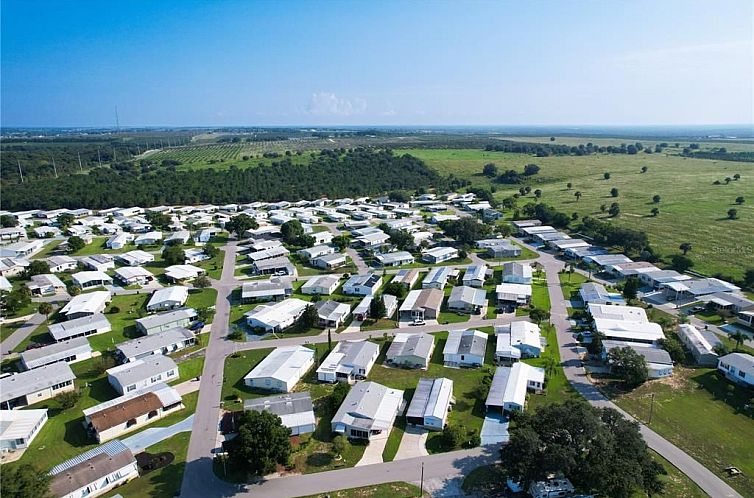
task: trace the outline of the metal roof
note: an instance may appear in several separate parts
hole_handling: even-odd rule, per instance
[[[470,329],[464,330],[454,330],[449,332],[443,352],[443,354],[469,354],[478,356],[484,359],[488,335],[482,332]]]
[[[76,338],[42,347],[25,351],[20,354],[23,363],[27,368],[32,369],[45,364],[62,360],[68,357],[93,351],[88,341],[85,337],[78,337]]]
[[[134,339],[119,344],[115,347],[127,358],[135,357],[147,352],[157,351],[164,347],[168,347],[194,338],[194,334],[187,329],[178,327],[170,329]]]
[[[297,381],[303,373],[301,369],[313,363],[315,351],[303,346],[289,346],[287,347],[279,347],[274,350],[252,369],[243,379],[273,378],[286,383],[292,381]]]
[[[51,336],[57,341],[61,341],[73,336],[85,333],[93,330],[102,329],[106,332],[111,330],[111,325],[105,315],[101,313],[94,313],[94,314],[78,318],[55,324],[50,324],[48,328]]]
[[[107,370],[107,376],[115,378],[123,388],[131,384],[137,383],[143,380],[168,371],[173,370],[177,371],[177,365],[170,357],[161,355],[152,355],[150,356],[120,365]]]
[[[59,362],[31,370],[0,378],[0,403],[12,400],[25,395],[34,393],[60,383],[72,381],[76,378],[69,365],[64,362]]]

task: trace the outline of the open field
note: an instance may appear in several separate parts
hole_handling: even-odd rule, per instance
[[[750,394],[718,377],[714,370],[700,368],[690,369],[677,366],[672,379],[649,382],[629,393],[613,395],[614,401],[622,408],[643,422],[648,422],[650,404],[654,398],[652,421],[648,425],[725,480],[744,496],[754,496],[754,454],[751,450],[751,443],[754,439],[754,414],[744,406],[750,402]],[[743,475],[731,479],[724,476],[723,468],[734,466],[742,470]]]
[[[260,165],[268,165],[275,161],[279,161],[287,157],[296,164],[308,162],[309,157],[308,153],[300,155],[294,153],[289,156],[283,154],[286,149],[292,147],[288,141],[281,141],[277,142],[253,142],[249,143],[192,145],[167,149],[148,155],[147,159],[158,163],[164,160],[176,160],[182,162],[176,169],[187,170],[204,168],[227,169],[233,166],[240,168],[256,167]],[[272,158],[261,156],[265,152],[281,152],[280,157]]]
[[[688,255],[695,263],[694,269],[711,274],[719,272],[741,278],[745,269],[754,266],[754,201],[735,206],[736,196],[754,200],[754,167],[749,163],[693,159],[661,154],[566,156],[543,157],[468,149],[408,149],[404,151],[424,160],[443,175],[451,174],[468,179],[476,186],[497,187],[495,198],[502,199],[518,192],[519,185],[494,184],[480,173],[483,165],[492,162],[502,171],[510,168],[522,171],[524,164],[535,163],[541,167],[540,173],[532,179],[532,188],[543,190],[541,200],[568,214],[603,216],[599,206],[619,202],[621,215],[613,221],[617,224],[647,232],[653,247],[663,255],[677,254],[680,243],[689,242],[694,246]],[[727,210],[733,207],[737,208],[739,220],[726,220]],[[725,184],[724,179],[740,173],[742,179]],[[520,200],[519,205],[534,201],[533,194]],[[658,207],[660,213],[656,218],[649,215],[652,207]],[[651,202],[654,194],[661,195],[661,202],[656,205]],[[614,187],[620,191],[617,198],[611,197],[609,190]],[[577,190],[583,194],[577,203],[574,195]],[[611,172],[610,180],[602,179],[605,172]],[[648,173],[641,174],[641,166],[648,166]],[[565,188],[568,182],[574,183],[572,189]],[[712,185],[718,179],[722,185]]]
[[[701,149],[719,147],[724,147],[729,151],[750,151],[754,150],[754,142],[750,141],[734,141],[721,139],[716,141],[702,141],[694,140],[669,138],[661,139],[644,139],[612,137],[603,136],[599,137],[579,136],[555,136],[555,141],[551,141],[549,136],[505,136],[501,139],[507,140],[532,143],[545,143],[550,144],[576,146],[583,144],[591,143],[600,146],[619,146],[622,144],[634,144],[638,142],[642,143],[645,147],[649,145],[654,146],[665,142],[669,146],[663,150],[673,153],[679,153],[692,142],[700,144]],[[680,147],[675,147],[676,142]]]

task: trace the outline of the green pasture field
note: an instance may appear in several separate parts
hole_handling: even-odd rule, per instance
[[[690,242],[694,248],[687,254],[695,263],[694,269],[707,274],[720,273],[738,278],[742,277],[745,269],[754,267],[754,165],[747,163],[684,158],[676,155],[655,154],[534,157],[529,155],[504,153],[470,149],[407,149],[402,151],[419,157],[442,174],[468,179],[476,186],[497,187],[495,198],[502,199],[518,192],[519,185],[496,184],[481,174],[482,166],[491,162],[496,164],[499,170],[514,169],[521,172],[527,163],[536,163],[542,170],[531,181],[532,190],[542,189],[541,201],[569,214],[575,212],[582,216],[588,215],[606,218],[599,206],[618,201],[622,213],[612,221],[619,225],[644,231],[649,235],[652,246],[663,255],[677,254],[680,243]],[[727,212],[731,208],[738,209],[738,220],[727,220]],[[521,206],[535,200],[533,193],[519,200]],[[725,185],[724,178],[741,174],[741,179]],[[741,195],[748,201],[741,205],[735,205],[735,199]],[[651,216],[650,210],[655,206],[661,211],[657,217]],[[610,191],[614,186],[620,192],[617,198],[611,197]],[[652,197],[656,194],[661,196],[660,204],[653,204]],[[574,195],[576,191],[583,193],[578,202]],[[609,180],[602,178],[605,172],[612,174]],[[641,173],[641,166],[648,166],[647,173]],[[567,182],[573,183],[572,189],[567,189]],[[715,180],[720,180],[722,185],[713,185]]]

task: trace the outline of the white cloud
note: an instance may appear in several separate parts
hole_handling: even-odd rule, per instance
[[[351,99],[341,98],[333,93],[325,92],[312,93],[306,113],[317,116],[350,116],[364,113],[367,108],[367,103],[364,99],[356,98]]]

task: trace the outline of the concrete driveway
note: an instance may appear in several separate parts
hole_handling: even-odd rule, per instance
[[[425,429],[413,426],[407,426],[402,438],[399,448],[395,456],[394,460],[398,460],[418,457],[427,456],[426,443],[429,431]]]
[[[507,419],[500,414],[491,413],[487,413],[485,417],[480,435],[482,446],[505,443],[509,441],[508,427],[509,423]]]
[[[355,465],[356,467],[374,464],[383,463],[383,459],[382,455],[388,440],[389,432],[387,436],[377,439],[371,440],[368,445],[360,461]]]

